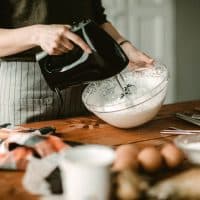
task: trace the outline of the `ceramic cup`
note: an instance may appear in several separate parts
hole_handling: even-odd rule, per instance
[[[114,150],[108,147],[99,145],[85,145],[81,146],[75,147],[67,151],[64,156],[62,156],[60,163],[61,174],[65,200],[105,200],[109,199],[111,186],[110,173],[110,167],[114,160],[115,156]]]

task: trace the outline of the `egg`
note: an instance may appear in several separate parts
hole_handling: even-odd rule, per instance
[[[137,146],[130,144],[126,145],[123,145],[119,146],[116,150],[116,158],[113,166],[113,170],[116,171],[121,171],[127,169],[132,169],[136,170],[137,169],[139,165],[138,162],[137,157],[139,150],[137,147]]]
[[[171,143],[167,143],[169,144],[165,144],[162,148],[161,151],[161,155],[162,155],[166,164],[169,168],[174,168],[178,166],[182,163],[184,159],[184,155],[182,151],[175,146],[175,145]]]
[[[160,169],[162,165],[162,157],[159,151],[159,150],[154,147],[144,147],[146,148],[142,149],[138,155],[138,160],[143,169],[148,172],[155,172],[155,171]]]

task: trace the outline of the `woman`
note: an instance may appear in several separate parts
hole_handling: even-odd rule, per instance
[[[91,51],[88,45],[79,37],[70,30],[70,26],[75,22],[90,18],[100,25],[99,26],[107,32],[120,44],[130,60],[130,66],[136,67],[151,64],[153,60],[138,50],[131,44],[123,38],[106,18],[101,0],[61,0],[57,1],[37,0],[32,1],[28,0],[21,0],[17,1],[9,0],[2,0],[0,10],[0,56],[1,60],[0,71],[0,123],[10,122],[14,124],[19,124],[34,121],[38,121],[58,118],[59,105],[59,101],[56,95],[48,87],[40,71],[38,64],[35,60],[35,54],[42,50],[46,51],[49,55],[58,55],[64,53],[73,49],[73,43],[79,46],[85,51],[90,53]],[[64,117],[78,115],[84,113],[85,109],[81,102],[81,94],[83,86],[67,89],[62,92],[65,104],[61,114]]]

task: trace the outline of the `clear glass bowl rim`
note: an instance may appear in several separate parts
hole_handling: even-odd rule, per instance
[[[130,104],[126,104],[126,107],[123,107],[119,109],[114,109],[115,107],[123,104],[123,103],[113,106],[108,106],[105,108],[109,108],[109,111],[104,111],[101,106],[91,105],[93,104],[87,104],[84,98],[84,92],[86,89],[86,87],[84,91],[83,90],[82,100],[88,109],[94,112],[103,113],[107,113],[116,112],[132,108],[140,105],[144,103],[153,98],[162,92],[167,87],[168,83],[168,78],[167,78],[164,80],[157,86],[147,94],[139,98],[138,100],[142,99],[141,101],[134,103]],[[158,89],[164,84],[164,85],[159,91]],[[150,94],[152,95],[149,95]],[[103,111],[100,111],[101,110]]]

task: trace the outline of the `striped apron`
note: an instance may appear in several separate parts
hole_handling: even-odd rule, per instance
[[[0,64],[0,124],[9,122],[15,125],[37,121],[50,120],[59,118],[64,117],[69,117],[86,113],[86,109],[82,103],[81,98],[81,94],[84,86],[80,86],[73,88],[69,88],[61,92],[64,100],[64,104],[60,109],[60,102],[58,97],[48,86],[41,73],[40,68],[37,62],[18,62],[8,61],[10,62],[1,61]]]

